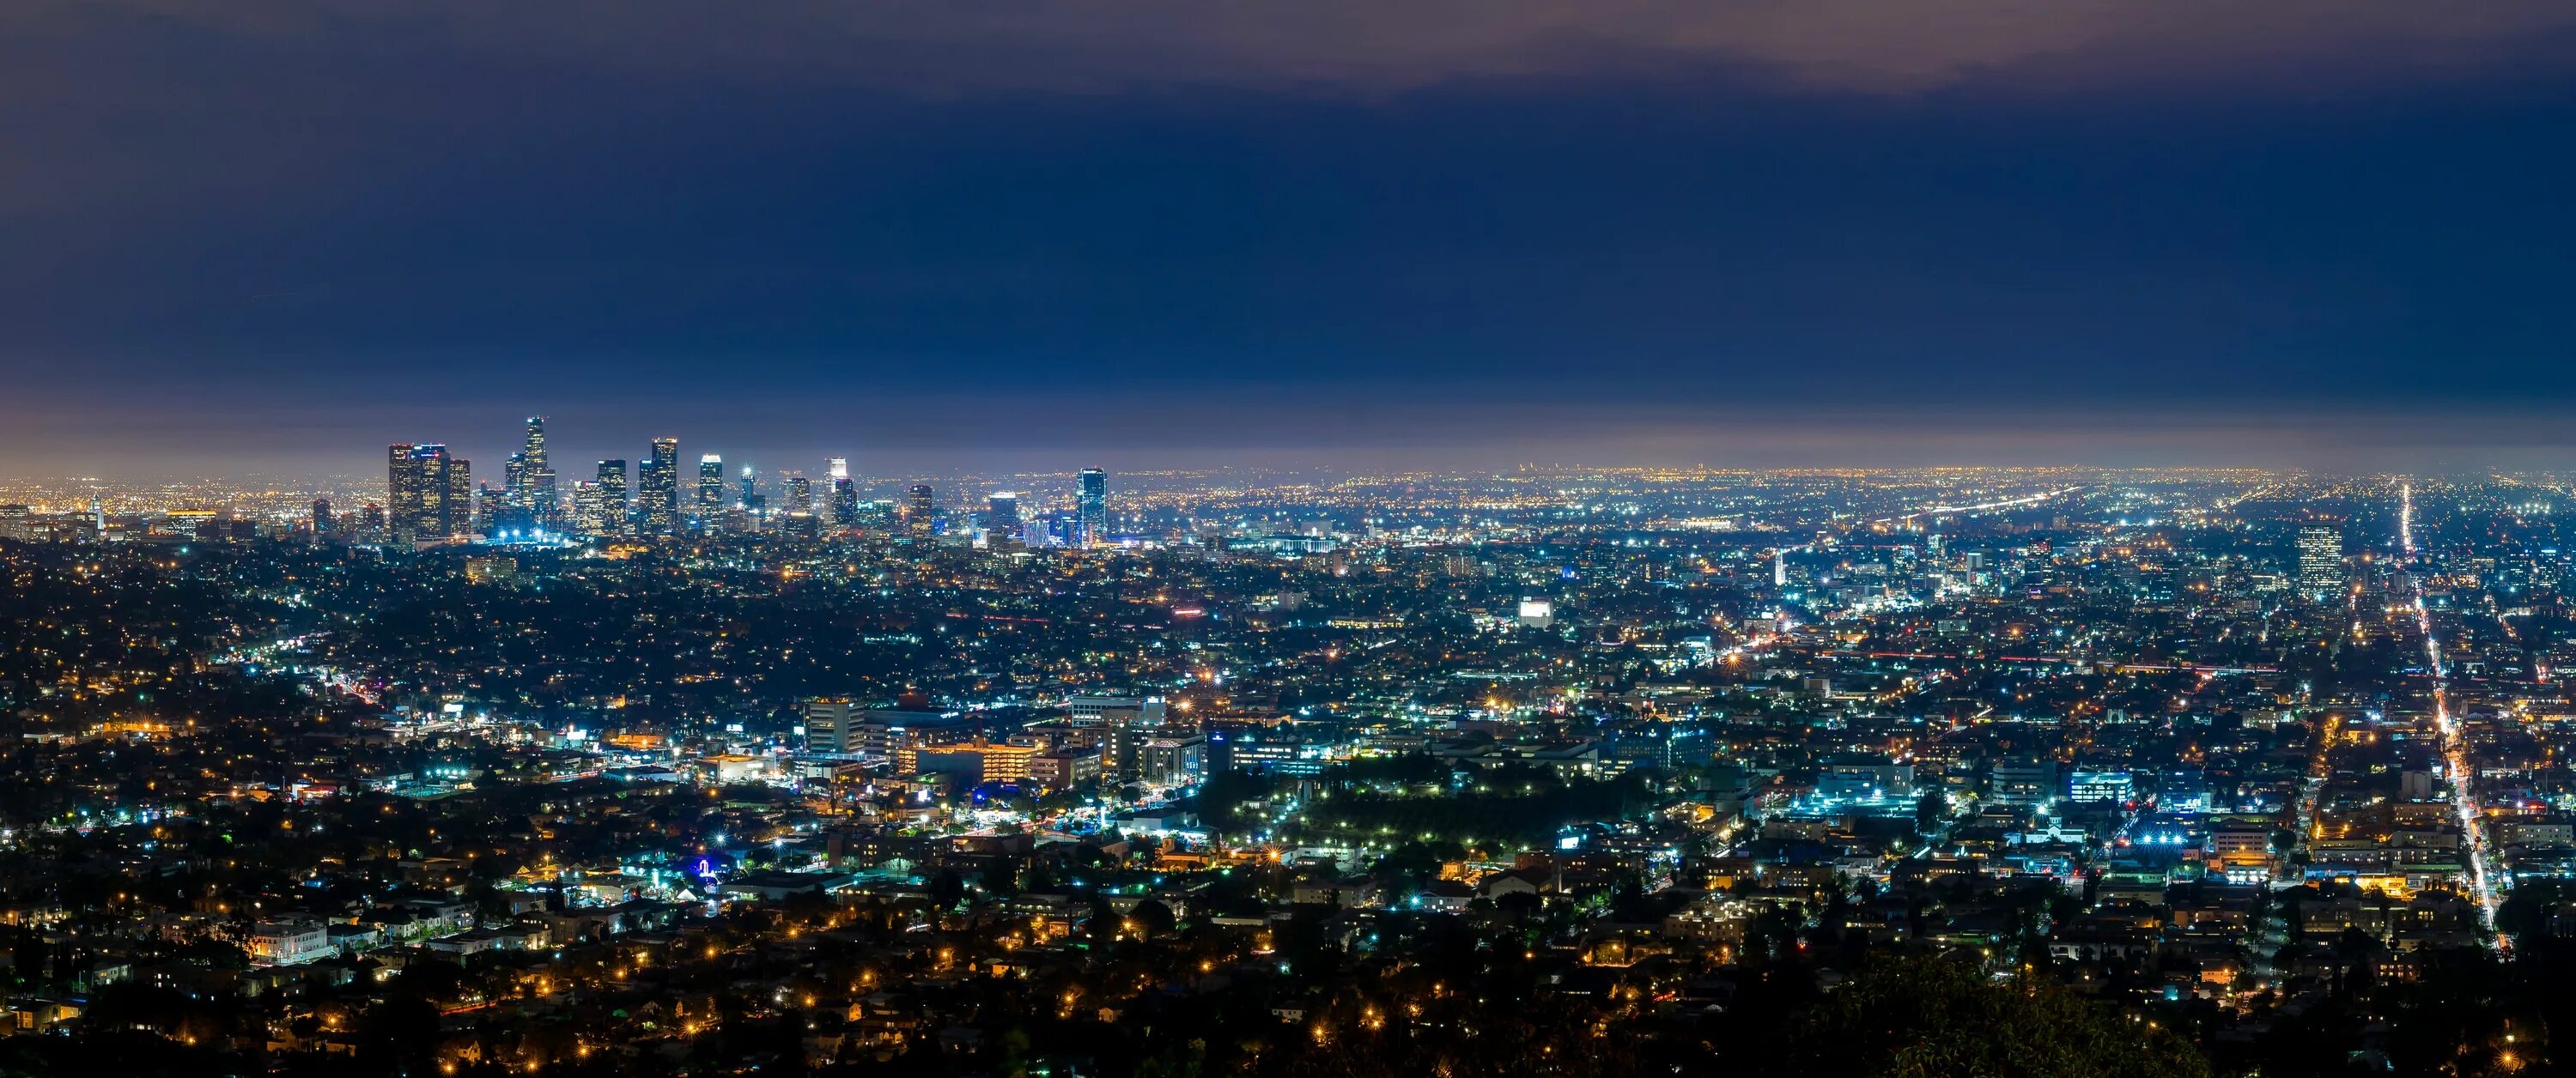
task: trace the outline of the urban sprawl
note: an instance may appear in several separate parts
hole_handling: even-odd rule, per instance
[[[0,909],[0,1071],[135,1073],[501,1075],[792,1073],[1168,1076],[1231,1074],[2497,1074],[2555,1067],[2556,976],[2576,921],[2576,783],[2559,741],[2576,734],[2576,611],[2567,599],[2576,487],[2553,475],[2343,477],[2245,470],[1935,469],[1888,471],[1550,468],[1386,475],[1226,471],[929,478],[753,471],[661,438],[561,485],[538,418],[493,487],[439,443],[391,445],[384,475],[300,482],[0,481]]]

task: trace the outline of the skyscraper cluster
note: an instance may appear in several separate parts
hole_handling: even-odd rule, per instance
[[[590,535],[614,535],[626,532],[635,524],[628,503],[627,461],[620,458],[601,460],[596,464],[596,480],[576,483],[574,491],[574,517],[577,529]]]
[[[531,416],[526,419],[523,448],[505,461],[505,485],[497,516],[504,516],[508,527],[533,531],[553,530],[557,524],[557,475],[548,462],[544,416]]]
[[[1035,523],[1024,517],[1019,492],[991,491],[980,518],[970,511],[950,520],[943,518],[933,485],[914,484],[901,502],[862,500],[847,457],[828,458],[824,484],[794,470],[765,477],[749,464],[729,478],[722,454],[701,454],[695,483],[683,498],[678,439],[654,438],[645,457],[630,471],[627,458],[597,460],[592,475],[562,490],[549,455],[546,416],[527,417],[522,447],[507,458],[501,489],[473,487],[469,464],[438,443],[400,443],[389,446],[386,523],[369,530],[405,544],[488,538],[510,541],[547,541],[570,537],[664,536],[693,532],[779,530],[792,535],[819,535],[826,529],[878,528],[902,541],[924,544],[973,533],[1000,545],[1034,542],[1082,547],[1103,545],[1109,537],[1108,472],[1095,466],[1078,472],[1071,514],[1048,513]]]
[[[679,529],[678,439],[665,437],[652,440],[650,455],[639,468],[636,515],[643,531],[648,534],[671,534]]]

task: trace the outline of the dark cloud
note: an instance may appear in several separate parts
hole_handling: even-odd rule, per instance
[[[531,62],[676,75],[853,81],[931,91],[1002,88],[1117,89],[1152,83],[1397,88],[1482,76],[1572,75],[1711,62],[1759,68],[1790,84],[1871,92],[1914,92],[2015,70],[2089,81],[2278,77],[2284,70],[2337,71],[2378,80],[2424,78],[2548,56],[2533,45],[2576,27],[2576,8],[2544,0],[2435,5],[2394,0],[2157,0],[1287,0],[781,0],[753,5],[673,0],[459,0],[431,5],[387,0],[251,0],[215,5],[172,0],[38,1],[6,17],[15,38],[59,47],[151,22],[252,48],[410,47],[499,62]]]

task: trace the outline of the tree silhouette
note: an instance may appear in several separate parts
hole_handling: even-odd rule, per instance
[[[1862,1074],[1891,1078],[1978,1078],[2009,1075],[2018,1078],[2199,1078],[2208,1073],[2207,1063],[2181,1037],[2139,1021],[2129,1021],[2059,987],[2029,980],[1995,984],[1976,963],[1936,958],[1885,959],[1864,968],[1809,1011],[1791,1038],[1793,1048],[1780,1075]]]

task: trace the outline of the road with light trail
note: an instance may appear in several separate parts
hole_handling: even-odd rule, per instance
[[[2473,895],[2480,909],[2482,925],[2493,933],[2490,943],[2500,951],[2510,952],[2510,941],[2503,933],[2494,931],[2498,901],[2487,866],[2488,850],[2480,822],[2483,814],[2476,801],[2462,727],[2448,707],[2449,672],[2430,620],[2417,563],[2417,548],[2412,527],[2413,508],[2411,483],[2401,484],[2399,537],[2410,604],[2425,648],[2431,678],[2436,727],[2441,739],[2441,751],[2451,776],[2453,806],[2467,842]]]

